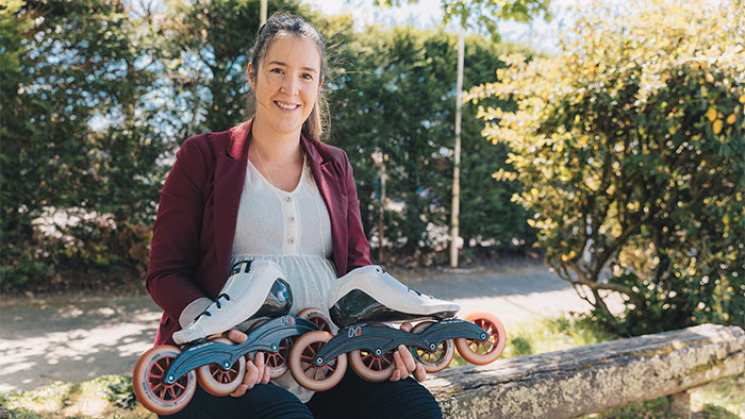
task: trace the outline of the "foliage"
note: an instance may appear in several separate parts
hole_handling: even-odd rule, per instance
[[[147,17],[133,18],[132,11],[115,0],[79,1],[48,1],[16,2],[1,11],[2,45],[2,150],[2,235],[4,246],[2,257],[2,289],[21,284],[33,277],[52,273],[50,261],[64,256],[45,246],[48,234],[61,240],[60,252],[65,252],[79,241],[88,242],[90,230],[66,222],[77,215],[92,216],[105,214],[116,223],[138,223],[153,216],[163,169],[155,163],[166,148],[165,138],[155,135],[154,113],[147,106],[147,90],[156,73],[149,61],[153,46],[149,44]],[[98,266],[100,260],[82,258],[84,266]],[[41,218],[56,213],[60,217],[46,217],[46,225],[36,225]]]
[[[700,0],[684,3],[653,0],[616,10],[609,6],[590,8],[577,22],[573,32],[565,38],[560,56],[527,62],[519,57],[508,57],[511,69],[498,71],[498,81],[471,90],[472,100],[493,96],[516,99],[519,108],[512,110],[481,106],[481,116],[490,122],[483,134],[513,149],[509,161],[516,171],[497,173],[499,179],[517,179],[525,189],[514,198],[534,214],[530,221],[539,231],[539,244],[546,249],[547,261],[595,307],[595,314],[619,332],[637,334],[678,328],[701,322],[743,325],[745,321],[745,200],[745,6],[741,2]],[[621,294],[626,306],[626,313],[610,313],[605,302],[611,293]]]
[[[455,68],[457,49],[455,36],[438,32],[401,28],[386,30],[370,27],[336,50],[335,62],[341,64],[332,78],[329,100],[332,120],[330,142],[348,151],[353,165],[362,207],[363,222],[373,237],[373,246],[380,247],[380,209],[384,209],[383,247],[393,252],[407,255],[434,250],[443,247],[448,223],[452,176],[452,147],[454,127]],[[493,147],[479,136],[483,125],[476,120],[476,107],[466,106],[464,110],[462,175],[463,202],[461,231],[466,240],[481,244],[490,240],[499,248],[508,248],[523,244],[529,235],[524,214],[519,207],[508,202],[508,198],[515,190],[513,185],[494,186],[489,174],[495,169],[493,162],[503,160],[506,150]],[[466,83],[480,83],[493,77],[494,69],[504,65],[496,58],[499,54],[516,48],[493,43],[481,37],[473,36],[466,40]],[[387,177],[384,200],[380,178]]]
[[[180,113],[178,135],[181,139],[204,132],[226,131],[244,120],[248,85],[246,75],[249,54],[259,28],[260,16],[260,0],[169,0],[160,32],[169,39],[162,48],[164,71],[168,88],[173,94],[172,106]],[[272,0],[268,2],[268,15],[281,11],[308,18],[308,10],[300,8],[298,0]]]
[[[519,327],[511,328],[515,332],[510,332],[508,341],[502,357],[507,358],[525,355],[544,353],[584,346],[613,340],[618,337],[609,333],[587,318],[576,319],[560,317],[556,318],[541,319],[522,322]]]
[[[59,382],[30,391],[15,393],[0,394],[0,403],[9,410],[12,418],[68,418],[72,417],[83,418],[95,418],[110,417],[134,419],[139,418],[151,418],[156,417],[137,402],[132,387],[132,377],[128,375],[105,375],[77,384]]]
[[[520,22],[530,22],[533,18],[541,16],[548,21],[552,18],[549,8],[551,0],[472,0],[467,2],[459,0],[440,0],[444,23],[454,20],[463,28],[472,28],[485,31],[495,39],[499,39],[498,32],[499,23],[504,20],[514,20]],[[375,5],[391,6],[401,6],[402,0],[374,0]],[[419,0],[406,0],[407,3],[417,3]]]
[[[96,378],[93,382],[103,388],[103,392],[108,400],[118,407],[126,409],[133,409],[137,403],[133,388],[132,380],[132,376],[126,376],[110,375]]]

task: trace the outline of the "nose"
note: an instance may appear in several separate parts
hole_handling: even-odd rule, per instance
[[[294,77],[285,77],[281,86],[280,89],[282,92],[287,93],[293,96],[297,95],[299,90],[299,81]]]

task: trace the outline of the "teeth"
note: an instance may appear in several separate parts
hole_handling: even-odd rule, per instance
[[[277,101],[278,102],[274,102],[281,108],[287,110],[291,110],[297,108],[298,105],[296,104],[287,104]]]

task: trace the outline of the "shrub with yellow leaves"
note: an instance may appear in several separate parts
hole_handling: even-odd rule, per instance
[[[482,115],[488,124],[483,134],[494,143],[504,142],[513,150],[509,162],[525,192],[513,197],[533,214],[531,224],[539,230],[539,245],[545,248],[547,261],[562,278],[572,283],[579,294],[594,306],[597,318],[620,333],[637,334],[667,330],[702,322],[745,325],[745,99],[745,4],[738,0],[695,0],[684,2],[657,0],[635,0],[620,10],[612,3],[601,3],[581,10],[574,28],[562,38],[561,54],[528,62],[519,56],[502,57],[512,66],[502,71],[499,82],[472,89],[468,100],[494,96],[516,100],[517,111],[495,110]],[[625,312],[610,312],[606,301],[614,293],[625,300]]]

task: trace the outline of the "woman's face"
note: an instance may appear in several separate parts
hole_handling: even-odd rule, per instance
[[[311,113],[319,93],[322,79],[320,72],[321,58],[318,49],[312,40],[299,38],[291,34],[277,39],[273,42],[255,72],[255,77],[250,76],[254,73],[251,63],[248,68],[250,85],[256,95],[256,121],[262,125],[278,134],[299,134],[303,124]]]

